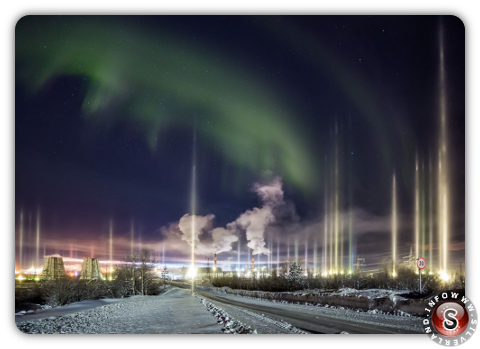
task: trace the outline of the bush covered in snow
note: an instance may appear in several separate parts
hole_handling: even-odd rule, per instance
[[[113,297],[114,293],[110,284],[103,280],[81,280],[77,278],[64,277],[53,280],[45,280],[40,282],[40,293],[45,303],[53,307],[60,306],[73,302],[81,301],[89,299],[96,299]]]

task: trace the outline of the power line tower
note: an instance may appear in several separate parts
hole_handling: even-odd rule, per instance
[[[355,268],[356,273],[360,273],[361,271],[361,267],[362,267],[366,266],[365,262],[365,258],[363,258],[357,257],[357,262],[354,264],[353,265]]]
[[[411,246],[410,252],[408,256],[404,256],[403,259],[407,259],[404,262],[407,268],[411,269],[415,271],[416,267],[416,258],[413,253],[413,249]]]

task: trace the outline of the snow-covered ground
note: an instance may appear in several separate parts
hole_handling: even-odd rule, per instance
[[[170,334],[192,334],[196,333],[215,334],[241,333],[246,334],[266,333],[277,334],[301,334],[305,332],[285,322],[275,320],[263,314],[233,306],[221,306],[199,296],[192,296],[189,291],[172,287],[159,296],[136,296],[124,299],[105,300],[80,302],[57,308],[40,310],[29,314],[15,314],[15,322],[19,330],[24,333],[69,333],[86,334],[90,333],[107,334],[133,333]],[[422,332],[421,318],[412,317],[407,314],[401,315],[380,314],[374,310],[365,312],[340,307],[316,306],[269,301],[247,297],[250,304],[268,304],[273,307],[296,310],[334,319],[347,319],[366,324],[370,323],[392,328]],[[222,296],[233,300],[246,297],[223,294]]]
[[[21,332],[30,333],[103,334],[124,334],[133,333],[156,334],[171,334],[206,333],[219,334],[223,333],[223,324],[219,324],[216,319],[205,307],[198,298],[192,296],[188,291],[173,288],[159,296],[136,296],[110,304],[61,316],[52,316],[35,320],[26,320],[30,315],[25,315],[22,320],[18,319],[16,323]],[[79,310],[82,307],[77,305]]]
[[[356,323],[366,324],[380,327],[385,327],[395,329],[401,329],[410,333],[423,333],[423,329],[422,322],[423,318],[400,312],[394,315],[381,312],[377,310],[372,310],[364,311],[326,305],[321,306],[319,305],[316,306],[308,303],[294,304],[283,301],[279,301],[248,297],[225,293],[220,289],[216,289],[213,293],[220,294],[223,299],[235,301],[243,300],[250,305],[257,305],[261,306],[266,304],[270,307],[286,310],[299,311],[306,314],[310,314],[323,319],[331,318],[337,320],[352,321]],[[377,290],[374,292],[367,293],[371,298]],[[207,294],[213,290],[202,290]],[[390,296],[394,296],[393,292]]]

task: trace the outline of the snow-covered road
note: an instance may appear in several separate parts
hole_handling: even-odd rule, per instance
[[[377,333],[381,334],[394,333],[423,333],[422,318],[406,316],[397,316],[385,314],[379,314],[374,311],[365,312],[342,308],[273,302],[250,297],[245,297],[199,289],[197,290],[200,296],[205,297],[214,304],[224,309],[240,321],[257,329],[258,333],[262,333],[262,327],[257,323],[252,321],[252,317],[245,314],[245,310],[261,315],[263,314],[275,320],[285,321],[300,329],[313,333]]]

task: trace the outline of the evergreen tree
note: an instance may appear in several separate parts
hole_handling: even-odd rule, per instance
[[[303,274],[303,270],[301,266],[296,262],[294,262],[290,265],[288,274],[286,276],[287,281],[289,286],[289,290],[293,291],[303,289],[308,287],[307,281]]]

